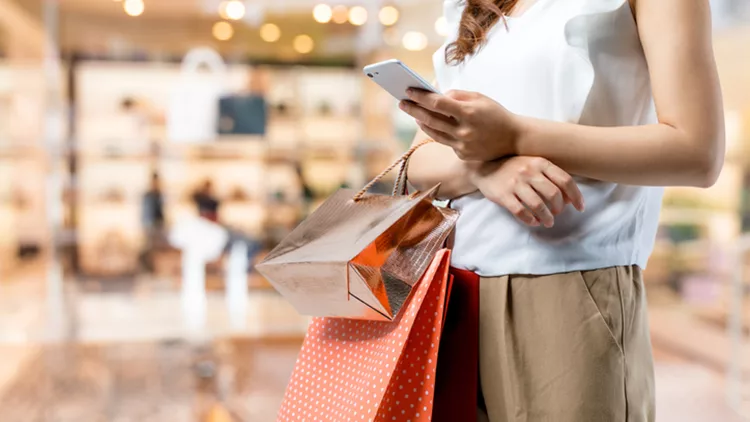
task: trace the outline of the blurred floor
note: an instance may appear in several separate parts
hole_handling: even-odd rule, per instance
[[[63,306],[45,306],[44,288],[31,277],[18,282],[0,284],[0,422],[207,422],[212,408],[223,409],[237,421],[272,422],[296,358],[307,319],[299,317],[279,296],[269,291],[251,292],[240,329],[235,325],[220,293],[208,294],[205,331],[187,330],[183,318],[180,295],[174,284],[155,280],[141,280],[125,289],[92,289],[77,283],[67,283]],[[658,422],[743,422],[727,405],[725,379],[727,345],[725,331],[690,316],[682,308],[657,300],[652,300],[651,321],[656,361]]]
[[[722,375],[696,364],[675,361],[671,359],[664,360],[657,351],[656,374],[657,402],[657,422],[741,422],[746,421],[728,407],[726,397],[726,386]]]
[[[199,345],[176,341],[166,341],[154,343],[119,343],[103,345],[50,345],[30,352],[0,395],[0,422],[178,422],[209,421],[212,408],[222,408],[237,421],[273,421],[300,345],[300,340],[258,340],[234,339]],[[0,350],[4,357],[6,350]]]
[[[299,340],[243,340],[237,339],[214,343],[208,347],[193,346],[179,342],[74,346],[49,346],[39,350],[29,351],[0,396],[0,422],[31,422],[132,421],[177,422],[208,421],[207,412],[218,403],[235,416],[237,421],[273,421],[300,344]],[[743,422],[742,418],[731,411],[726,404],[724,383],[721,375],[675,356],[657,351],[657,422]],[[3,348],[0,352],[4,358],[0,364],[0,370],[6,371],[20,361],[5,359],[13,349]]]

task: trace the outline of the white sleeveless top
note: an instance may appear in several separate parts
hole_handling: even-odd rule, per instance
[[[627,126],[657,123],[647,65],[628,0],[537,0],[522,16],[507,18],[508,30],[501,20],[491,30],[486,45],[460,65],[446,65],[444,44],[434,55],[435,72],[440,89],[446,91],[453,89],[479,92],[495,100],[514,113],[543,119],[597,126]],[[457,226],[452,265],[486,276],[517,274],[542,275],[629,265],[645,267],[654,244],[662,198],[663,188],[629,186],[576,178],[585,199],[586,211],[581,213],[569,206],[556,218],[554,228],[530,227],[518,222],[509,212],[476,193],[453,201],[453,207],[461,212]],[[459,0],[444,0],[445,15],[452,32],[448,41],[455,40],[463,6]]]

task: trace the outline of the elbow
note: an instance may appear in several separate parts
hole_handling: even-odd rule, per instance
[[[695,187],[702,188],[710,188],[716,184],[721,173],[723,163],[718,164],[713,163],[705,165],[705,166],[696,177],[696,182]]]
[[[714,144],[712,148],[707,151],[702,151],[699,157],[695,160],[694,173],[695,180],[694,187],[703,188],[710,188],[716,184],[723,168],[725,155],[724,148],[724,139],[722,135]]]

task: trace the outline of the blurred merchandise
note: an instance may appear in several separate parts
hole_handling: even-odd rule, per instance
[[[35,258],[39,255],[41,251],[41,247],[39,244],[29,243],[21,243],[18,247],[17,256],[19,260],[26,260]]]
[[[97,252],[95,262],[94,272],[106,276],[122,276],[134,274],[137,270],[134,250],[134,245],[130,244],[126,238],[119,231],[110,231],[104,233],[99,239],[96,245]]]
[[[179,142],[196,143],[212,141],[216,138],[219,118],[219,100],[226,91],[225,84],[227,69],[223,59],[216,51],[206,48],[198,48],[190,51],[184,56],[178,81],[172,96],[167,117],[167,136],[170,141]]]
[[[101,196],[102,201],[115,204],[123,203],[125,201],[125,197],[124,193],[120,190],[116,188],[111,188],[104,191],[104,192]]]
[[[267,123],[267,107],[265,99],[260,96],[247,95],[247,96],[236,95],[234,96],[224,97],[219,100],[219,134],[238,135],[265,135]]]

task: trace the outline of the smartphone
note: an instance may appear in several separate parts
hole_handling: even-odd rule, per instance
[[[410,88],[416,88],[436,93],[440,92],[423,78],[403,63],[397,59],[393,59],[369,65],[363,68],[365,75],[371,79],[394,97],[400,101],[407,100],[406,90]]]

